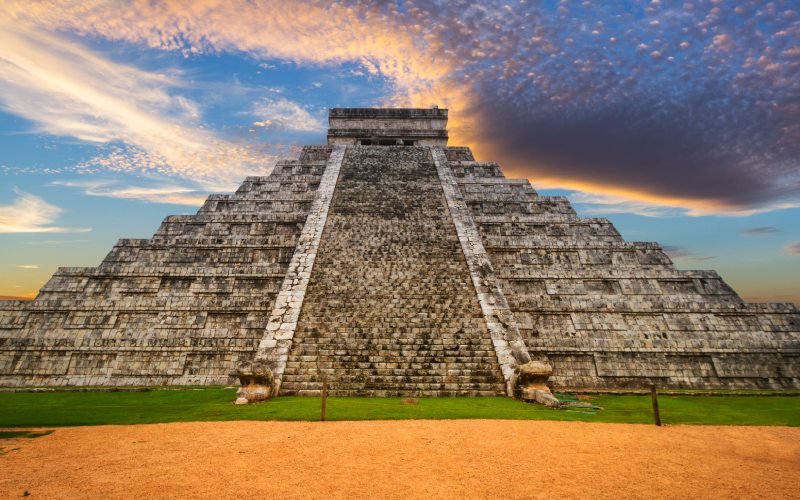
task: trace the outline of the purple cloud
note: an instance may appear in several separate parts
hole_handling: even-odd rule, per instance
[[[742,209],[799,200],[800,189],[800,75],[800,21],[790,2],[739,2],[734,5],[720,5],[716,2],[698,2],[669,8],[660,4],[606,5],[517,6],[509,13],[499,7],[460,3],[448,11],[458,29],[447,29],[439,33],[456,60],[464,61],[461,71],[473,84],[476,98],[470,109],[481,117],[483,138],[518,171],[531,176],[616,187],[666,198],[677,198]]]
[[[770,236],[775,235],[781,233],[777,228],[769,226],[764,226],[762,227],[756,227],[744,229],[739,232],[745,236],[757,237]]]

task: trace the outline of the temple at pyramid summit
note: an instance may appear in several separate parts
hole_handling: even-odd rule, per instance
[[[468,148],[448,146],[447,109],[330,109],[327,145],[305,146],[297,160],[278,162],[269,176],[246,178],[234,194],[212,194],[195,215],[167,216],[150,239],[121,239],[96,268],[60,267],[32,301],[0,301],[0,386],[207,385],[243,384],[242,398],[251,401],[277,395],[317,395],[324,379],[331,395],[405,396],[504,395],[539,400],[552,388],[640,388],[653,384],[666,388],[800,388],[800,314],[793,304],[747,304],[713,271],[679,271],[657,243],[625,242],[608,219],[579,217],[565,198],[538,195],[527,180],[506,178],[497,163],[476,161]]]

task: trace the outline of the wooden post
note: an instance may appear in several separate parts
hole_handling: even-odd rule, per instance
[[[661,422],[658,404],[656,387],[653,383],[651,386],[651,395],[653,410],[654,415],[655,425],[661,426]]]
[[[326,409],[327,387],[327,382],[325,377],[322,382],[322,386],[321,409],[321,421],[326,421]]]

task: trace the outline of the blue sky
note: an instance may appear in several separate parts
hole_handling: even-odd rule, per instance
[[[611,218],[626,239],[661,242],[680,268],[716,269],[745,299],[800,302],[800,11],[795,2],[658,1],[626,2],[283,2],[261,1],[68,2],[6,1],[0,7],[0,296],[32,296],[58,266],[95,266],[119,237],[149,238],[166,214],[193,213],[208,193],[232,191],[246,175],[268,174],[276,159],[295,156],[298,144],[323,144],[327,108],[339,106],[431,106],[450,108],[451,145],[470,145],[479,159],[497,161],[510,176],[528,178],[541,194],[568,195],[581,215]]]

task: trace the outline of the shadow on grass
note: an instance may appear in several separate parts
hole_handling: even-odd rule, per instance
[[[0,439],[25,438],[35,438],[45,436],[50,434],[54,432],[53,430],[39,431],[15,430],[11,431],[7,430],[0,430]]]

